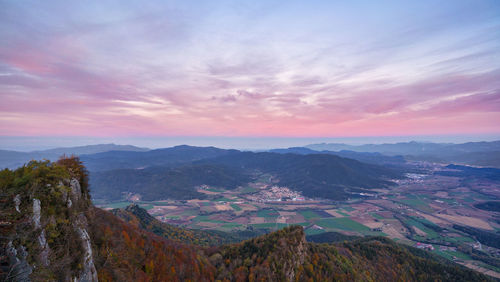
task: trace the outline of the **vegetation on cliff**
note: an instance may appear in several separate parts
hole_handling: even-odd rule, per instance
[[[14,171],[5,169],[0,172],[1,215],[0,238],[2,250],[4,254],[1,270],[7,280],[16,280],[29,275],[41,280],[65,280],[80,276],[91,269],[85,269],[86,264],[84,260],[86,252],[81,233],[88,218],[91,204],[88,192],[87,179],[87,172],[77,157],[71,157],[62,159],[54,163],[47,161],[32,161]]]

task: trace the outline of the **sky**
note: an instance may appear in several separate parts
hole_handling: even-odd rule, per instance
[[[312,138],[340,138],[429,136],[464,136],[468,138],[500,135],[500,1],[461,0],[433,1],[152,1],[0,1],[0,138],[5,144],[25,140],[89,140],[190,138],[255,138],[308,140]]]

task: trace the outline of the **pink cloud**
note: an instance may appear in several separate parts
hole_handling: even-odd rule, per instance
[[[500,129],[496,121],[500,119],[500,71],[449,73],[432,74],[417,81],[409,82],[399,79],[385,77],[353,83],[345,79],[355,77],[359,72],[366,73],[375,69],[371,64],[348,68],[331,75],[306,69],[295,69],[271,56],[249,56],[232,60],[208,60],[190,69],[169,69],[168,60],[163,58],[161,53],[155,53],[158,57],[148,57],[147,51],[134,51],[132,69],[110,59],[116,66],[98,59],[101,45],[91,46],[68,33],[54,34],[34,38],[33,42],[13,41],[0,48],[0,62],[6,70],[0,77],[0,130],[3,135],[190,135],[257,136],[340,136],[469,133],[499,133]],[[166,60],[166,67],[153,61],[162,59]]]

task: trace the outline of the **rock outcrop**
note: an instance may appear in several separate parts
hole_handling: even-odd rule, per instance
[[[47,161],[41,162],[31,162],[16,172],[21,181],[10,181],[2,185],[1,195],[8,199],[0,202],[0,209],[9,221],[0,232],[0,257],[1,261],[0,280],[13,281],[47,280],[70,281],[98,281],[97,273],[94,263],[93,243],[88,231],[89,227],[88,219],[92,210],[88,193],[85,170],[77,158],[70,158],[53,163]]]
[[[84,282],[93,281],[98,281],[96,268],[95,268],[92,248],[92,244],[91,239],[87,231],[88,224],[87,220],[84,216],[80,216],[77,220],[74,227],[78,233],[80,237],[81,241],[81,245],[84,251],[83,258],[83,262],[82,271],[80,272],[78,277],[75,277],[75,280]]]
[[[32,267],[28,264],[27,259],[28,254],[25,247],[21,245],[17,248],[14,247],[12,241],[9,241],[6,247],[5,252],[8,262],[11,266],[5,277],[5,281],[19,281],[21,282],[30,281],[30,276],[32,272]]]

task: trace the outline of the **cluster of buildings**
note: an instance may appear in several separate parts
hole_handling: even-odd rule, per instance
[[[417,242],[415,246],[416,248],[429,250],[432,251],[436,248],[430,244],[422,243],[421,242]]]
[[[270,189],[263,190],[256,194],[252,195],[253,200],[261,202],[265,202],[294,201],[304,201],[305,199],[299,192],[293,191],[286,187],[272,186]]]

